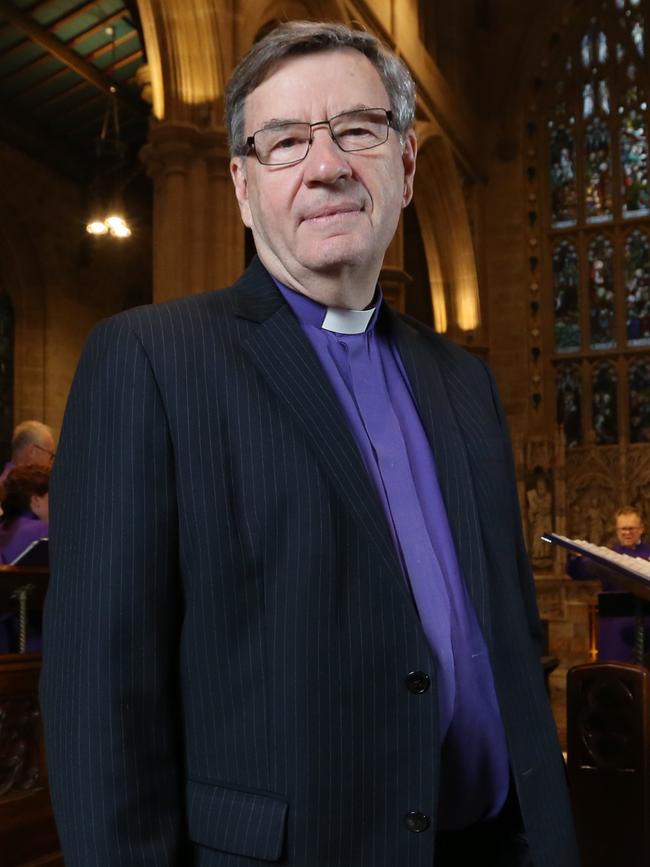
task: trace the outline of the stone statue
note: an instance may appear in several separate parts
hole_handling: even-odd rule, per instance
[[[541,535],[552,529],[552,498],[545,475],[536,475],[534,488],[527,490],[528,516],[528,521],[530,528],[530,551],[532,559],[548,559],[551,555],[549,546],[541,540]]]

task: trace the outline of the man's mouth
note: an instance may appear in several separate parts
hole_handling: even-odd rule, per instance
[[[340,204],[323,207],[307,213],[302,218],[301,222],[307,222],[312,224],[332,222],[350,217],[362,212],[365,206],[355,203],[338,203]]]

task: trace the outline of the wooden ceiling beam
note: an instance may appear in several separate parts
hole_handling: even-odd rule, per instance
[[[30,72],[45,64],[52,59],[50,54],[46,52],[5,74],[2,78],[3,82],[5,83],[18,77],[25,72]],[[5,59],[9,52],[5,52],[3,56]],[[30,42],[30,40],[25,40],[25,42]]]
[[[143,53],[140,47],[136,51],[117,60],[107,68],[107,72],[112,73],[130,64],[135,60],[143,57]]]
[[[62,66],[46,76],[35,81],[32,81],[22,88],[15,86],[12,90],[12,98],[21,98],[30,93],[66,75],[72,72],[67,66]]]
[[[71,39],[66,45],[70,48],[108,26],[114,22],[126,17],[128,11],[121,9]],[[52,57],[47,51],[38,57],[23,64],[4,75],[3,81],[6,82],[18,77],[26,71],[31,72],[48,62]],[[110,50],[112,46],[112,41],[85,56],[86,61],[91,62],[97,57]],[[126,41],[139,36],[136,30],[130,30],[115,40],[115,44],[119,45]],[[3,60],[14,50],[22,49],[24,45],[31,42],[27,37],[3,53]]]
[[[133,30],[129,30],[121,36],[103,45],[86,55],[85,58],[88,62],[92,62],[98,58],[112,51],[114,45],[116,49],[117,47],[138,37],[137,31]],[[142,53],[140,48],[137,49]],[[108,73],[108,69],[104,71]]]
[[[66,43],[71,49],[80,42],[120,20],[128,16],[127,10],[122,9],[115,12],[78,34]]]
[[[70,96],[78,91],[89,87],[89,82],[83,79],[77,81],[72,86],[53,95],[48,95],[35,102],[31,106],[32,110],[39,110],[44,109],[47,113],[50,109],[54,110],[57,102]],[[102,98],[107,99],[106,94]]]
[[[47,28],[52,32],[73,21],[84,13],[97,8],[97,0],[91,0],[69,11],[59,18],[47,23]]]
[[[115,93],[118,98],[137,112],[148,114],[149,109],[142,101],[102,72],[94,67],[25,13],[18,9],[8,0],[0,0],[0,16],[21,30],[33,41],[76,72],[81,77],[100,90],[106,93]]]

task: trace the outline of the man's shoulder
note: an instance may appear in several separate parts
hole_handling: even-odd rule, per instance
[[[201,328],[208,321],[224,323],[236,313],[240,313],[246,318],[248,308],[256,306],[257,296],[278,294],[266,271],[256,259],[241,276],[230,286],[136,307],[118,313],[99,322],[95,327],[94,332],[113,332],[130,331],[142,338],[176,332],[185,329]]]
[[[435,331],[429,326],[409,315],[393,311],[402,326],[402,333],[406,335],[410,332],[413,337],[424,341],[428,349],[435,354],[439,361],[452,367],[462,367],[479,372],[485,370],[487,366],[481,356],[466,349],[453,342],[448,338]]]
[[[112,325],[130,327],[138,329],[138,326],[171,323],[178,321],[190,320],[197,316],[203,316],[207,313],[229,312],[232,308],[232,294],[237,284],[233,286],[190,295],[159,302],[134,307],[116,314],[103,321]]]

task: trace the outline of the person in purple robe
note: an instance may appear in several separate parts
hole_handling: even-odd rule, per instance
[[[2,514],[0,518],[0,564],[12,564],[32,543],[48,536],[49,502],[48,495],[50,466],[31,464],[14,468],[7,476],[4,482],[1,502]],[[2,611],[0,615],[0,653],[16,652],[18,637],[18,619],[15,611]],[[27,650],[36,651],[41,649],[40,615],[31,614],[29,624]]]
[[[611,660],[626,662],[633,662],[635,658],[635,616],[614,613],[607,616],[601,616],[599,623],[598,648],[598,657],[600,661]],[[612,546],[613,552],[650,561],[650,545],[642,540],[646,528],[640,511],[635,506],[625,505],[618,509],[615,515],[617,544]],[[569,557],[567,561],[567,574],[575,580],[597,580],[598,576],[594,570],[594,563],[578,555]],[[616,594],[620,597],[628,594],[622,594],[619,587],[611,582],[603,581],[602,594]],[[646,617],[644,621],[645,631],[645,650],[647,654],[650,644],[650,617]],[[604,605],[606,609],[616,610],[610,605]]]

